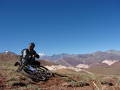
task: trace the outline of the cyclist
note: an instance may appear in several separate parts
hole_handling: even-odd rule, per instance
[[[36,61],[35,58],[39,58],[40,57],[36,52],[34,49],[35,48],[35,44],[33,42],[31,43],[30,43],[27,49],[23,49],[22,52],[21,61],[20,59],[21,64],[20,68],[18,68],[17,72],[20,72],[23,68],[23,67],[27,65],[38,66],[36,67],[40,66],[40,62]]]

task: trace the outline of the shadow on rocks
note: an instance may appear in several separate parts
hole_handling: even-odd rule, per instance
[[[105,81],[100,83],[103,85],[114,86],[113,83]]]
[[[17,86],[22,87],[26,87],[28,85],[22,82],[16,82],[18,83],[13,83],[12,86],[19,87]]]

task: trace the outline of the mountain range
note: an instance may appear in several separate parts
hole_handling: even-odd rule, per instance
[[[87,54],[64,54],[66,53],[56,55],[48,56],[44,56],[40,58],[43,59],[51,61],[56,63],[59,64],[66,66],[75,66],[81,64],[85,64],[90,65],[94,64],[101,63],[105,60],[111,61],[116,60],[114,61],[119,61],[120,59],[120,51],[114,50],[109,50],[105,51],[98,51],[93,53]]]
[[[51,65],[54,64],[58,64],[66,66],[79,66],[80,64],[83,65],[90,65],[88,66],[97,65],[103,63],[109,63],[109,64],[116,61],[120,61],[120,51],[114,50],[110,50],[106,51],[98,51],[93,53],[85,54],[64,54],[66,53],[56,55],[48,56],[41,56],[40,60],[47,61],[48,65],[50,61]],[[15,60],[17,61],[19,55],[16,54],[10,51],[6,51],[2,53],[0,53],[0,61],[4,61],[13,60],[13,61]]]

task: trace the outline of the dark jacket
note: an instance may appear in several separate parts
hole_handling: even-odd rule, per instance
[[[39,58],[40,56],[35,52],[37,51],[33,50],[29,51],[28,49],[23,49],[22,52],[22,58],[27,61],[31,62],[35,60],[35,58]]]

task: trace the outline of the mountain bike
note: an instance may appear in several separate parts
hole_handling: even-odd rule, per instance
[[[53,75],[53,74],[50,70],[43,66],[39,66],[39,67],[35,65],[27,65],[25,66],[24,66],[21,72],[22,72],[27,76],[33,81],[37,82],[41,81],[45,81],[52,77]],[[21,66],[21,63],[17,62],[16,61],[15,66],[18,66],[18,70]]]

